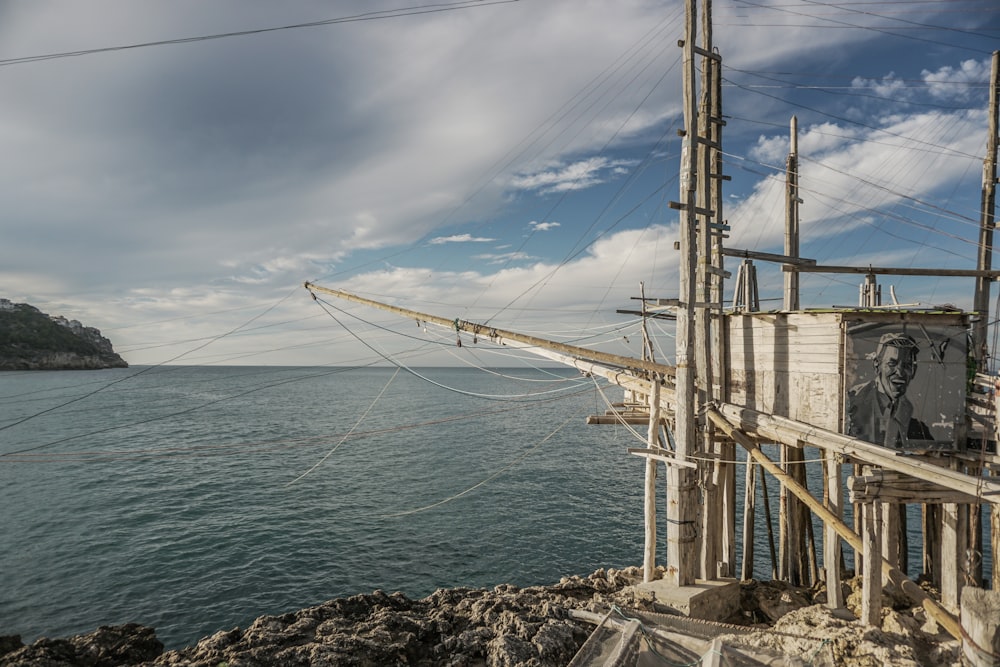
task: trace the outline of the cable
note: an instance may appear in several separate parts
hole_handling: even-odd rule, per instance
[[[286,488],[299,481],[315,470],[331,456],[351,435],[364,420],[381,398],[399,373],[400,369],[398,366],[385,385],[368,407],[362,414],[351,428],[341,439],[337,444],[333,447],[315,464],[310,468],[287,484]]]
[[[183,44],[287,30],[354,22],[384,19],[481,7],[518,2],[521,0],[492,0],[488,2],[481,0],[462,0],[457,2],[430,4],[390,10],[382,10],[350,16],[275,27],[238,31],[117,46],[5,59],[0,59],[0,66],[6,66],[36,62],[40,61],[159,46]]]
[[[181,353],[167,360],[145,368],[137,372],[110,382],[90,392],[7,424],[0,426],[0,431],[8,429],[69,405],[86,399],[116,384],[133,379],[166,364],[179,359],[204,348],[216,341],[231,335],[265,315],[283,303],[297,291],[297,286],[285,296],[256,316],[227,332],[211,338],[201,345]],[[0,453],[1,457],[20,452]]]
[[[508,464],[493,474],[470,487],[460,492],[442,500],[422,507],[400,512],[381,515],[382,518],[392,518],[411,515],[432,509],[451,502],[488,483],[519,463],[553,437],[572,420],[576,418],[575,414],[568,418],[554,430],[533,446],[528,449]]]

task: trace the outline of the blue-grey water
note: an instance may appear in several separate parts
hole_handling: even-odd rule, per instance
[[[390,369],[160,367],[88,372],[0,373],[0,634],[20,633],[25,641],[91,630],[99,625],[133,621],[153,626],[169,648],[188,644],[207,634],[245,624],[260,614],[286,612],[335,597],[386,589],[422,597],[438,587],[551,584],[563,576],[642,562],[642,461],[624,451],[635,443],[623,428],[584,425],[586,415],[606,408],[593,382],[572,371],[513,370],[492,374],[470,369],[421,369],[427,380]]]
[[[440,587],[549,584],[563,576],[642,563],[642,460],[625,451],[641,444],[622,426],[585,426],[585,417],[608,407],[593,381],[567,369],[481,370],[448,368],[418,369],[423,378],[390,368],[144,367],[93,372],[2,373],[0,381],[0,634],[21,634],[24,641],[89,631],[103,624],[136,622],[156,627],[159,638],[174,649],[217,631],[247,624],[259,615],[282,613],[333,598],[381,589],[421,597]],[[758,500],[757,575],[768,577],[770,569],[761,505]],[[919,521],[911,521],[911,574],[919,570]],[[778,512],[777,485],[770,481],[771,510]],[[610,400],[621,400],[614,387],[603,390]]]

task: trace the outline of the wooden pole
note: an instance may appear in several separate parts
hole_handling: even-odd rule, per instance
[[[778,562],[772,518],[770,508],[769,495],[766,482],[766,475],[764,467],[760,466],[760,478],[765,517],[768,536],[769,553],[771,565],[771,576],[772,580],[778,580]]]
[[[898,457],[893,450],[846,435],[780,416],[763,413],[745,407],[723,402],[715,407],[720,413],[746,431],[758,435],[771,442],[803,443],[874,465],[899,472],[927,481],[945,485],[954,490],[980,497],[985,501],[1000,503],[1000,482],[987,477],[974,477],[958,471],[936,465],[917,457]]]
[[[784,254],[790,257],[799,258],[799,206],[797,146],[798,142],[797,117],[792,116],[790,124],[790,148],[786,164],[786,194]],[[783,273],[784,289],[784,310],[789,311],[800,310],[799,295],[799,272],[792,270]]]
[[[1000,667],[1000,595],[1000,591],[990,591],[969,587],[964,590],[961,598],[962,608],[962,664],[972,667]]]
[[[747,581],[753,578],[754,545],[755,535],[756,485],[756,468],[751,456],[747,453],[746,460],[743,529],[743,551],[741,569],[741,580]]]
[[[780,493],[781,507],[779,528],[781,537],[780,541],[782,571],[778,577],[795,585],[805,585],[805,533],[804,510],[793,496],[789,496],[787,489],[783,486]],[[792,257],[799,257],[799,235],[797,139],[797,118],[793,116],[790,123],[789,151],[786,162],[786,190],[784,255]],[[799,483],[804,483],[806,478],[803,463],[804,457],[801,447],[783,444],[781,448],[781,458],[785,472],[791,474]],[[783,273],[784,289],[784,310],[789,311],[799,310],[799,273],[793,270]]]
[[[992,555],[991,586],[992,590],[1000,592],[1000,505],[995,504],[991,506],[990,521],[991,551]],[[1000,477],[1000,471],[994,469],[991,475],[995,478]]]
[[[879,561],[882,550],[883,527],[882,522],[884,505],[876,500],[861,504],[862,514],[864,572],[862,582],[862,599],[860,620],[866,625],[881,627],[882,574]],[[882,557],[882,562],[888,562]]]
[[[841,574],[840,570],[841,554],[841,547],[836,530],[831,524],[824,523],[823,544],[823,554],[827,594],[827,606],[836,609],[844,606],[844,598],[841,586]],[[827,506],[837,519],[841,518],[843,503],[843,493],[841,479],[841,465],[834,454],[823,451],[823,462],[827,493]]]
[[[864,547],[863,539],[821,503],[811,496],[808,491],[787,475],[775,464],[762,453],[754,441],[746,433],[736,428],[716,407],[712,406],[706,410],[706,415],[741,446],[745,448],[755,459],[784,485],[788,486],[790,490],[824,521],[834,526],[839,536],[854,548],[863,553]],[[956,618],[939,604],[904,574],[882,559],[881,570],[900,591],[912,600],[922,605],[927,612],[950,634],[956,638],[961,638],[961,627]]]
[[[697,259],[696,237],[697,172],[696,155],[697,113],[695,52],[697,33],[697,13],[696,0],[687,0],[685,31],[683,43],[683,107],[685,127],[681,150],[680,193],[684,203],[681,213],[680,238],[679,297],[682,303],[677,310],[676,333],[676,456],[684,461],[695,452],[697,444],[695,378],[692,355],[695,338],[695,315]],[[667,492],[667,580],[675,586],[694,585],[697,560],[697,477],[688,468],[669,465]]]
[[[306,281],[303,286],[309,291],[328,294],[344,300],[368,306],[396,314],[403,317],[437,325],[453,330],[458,330],[489,338],[499,344],[518,343],[529,348],[537,348],[538,354],[542,350],[558,352],[571,357],[628,369],[641,370],[664,375],[670,377],[674,376],[674,367],[646,360],[626,356],[607,353],[558,342],[495,327],[485,324],[456,319],[449,319],[380,302],[340,290],[320,286]]]
[[[1000,51],[993,51],[992,62],[988,123],[987,150],[984,160],[982,186],[980,232],[977,260],[977,270],[988,271],[992,268],[993,243],[993,233],[995,218],[998,148],[998,114],[1000,114]],[[987,371],[988,366],[986,344],[989,321],[990,280],[984,277],[977,277],[972,309],[980,315],[972,330],[974,350],[981,371]]]
[[[645,483],[644,506],[645,531],[644,560],[644,582],[651,582],[654,578],[656,554],[656,489],[657,461],[651,457],[647,457],[645,468]],[[649,421],[647,433],[647,448],[652,449],[660,449],[659,433],[660,411],[660,383],[658,378],[654,377],[649,395]]]

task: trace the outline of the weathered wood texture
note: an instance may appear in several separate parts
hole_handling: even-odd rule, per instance
[[[723,430],[765,468],[797,495],[823,521],[834,527],[841,538],[858,551],[864,552],[864,544],[861,537],[831,512],[828,508],[811,496],[807,490],[787,475],[761,452],[755,441],[744,431],[737,428],[736,423],[731,421],[715,407],[708,407],[705,415]],[[944,607],[928,596],[926,592],[904,574],[880,558],[881,563],[880,568],[883,574],[910,599],[920,603],[927,612],[950,634],[956,638],[961,638],[961,627],[957,619]]]
[[[976,497],[957,491],[952,490],[940,484],[914,478],[897,472],[884,470],[871,470],[860,476],[849,476],[847,480],[850,501],[861,503],[878,499],[882,503],[905,504],[977,503]]]
[[[728,371],[729,402],[746,406],[757,411],[784,416],[832,430],[840,430],[842,407],[842,382],[840,374],[839,352],[841,344],[840,318],[837,314],[758,313],[727,316],[727,329],[730,360]]]
[[[875,502],[861,504],[864,572],[862,579],[862,599],[860,619],[865,625],[881,627],[882,573],[880,565],[883,538],[882,505],[876,500]]]
[[[1000,591],[968,587],[963,592],[961,597],[962,613],[961,619],[963,632],[962,645],[962,664],[971,667],[1000,667]]]

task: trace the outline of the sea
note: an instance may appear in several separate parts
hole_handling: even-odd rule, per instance
[[[216,632],[249,625],[259,615],[285,613],[335,598],[383,590],[420,598],[442,587],[530,586],[557,583],[561,577],[642,564],[644,460],[626,450],[644,446],[646,428],[585,424],[588,414],[601,414],[622,398],[621,390],[566,368],[461,368],[144,366],[98,371],[0,372],[0,635],[20,634],[24,642],[91,631],[101,625],[135,622],[153,627],[168,649],[184,647]],[[763,520],[759,515],[755,551],[761,576],[771,572]],[[912,570],[919,565],[919,532],[910,541]],[[657,536],[660,564],[665,553],[665,529]],[[771,511],[777,512],[777,484],[771,484]],[[742,466],[739,472],[738,506],[742,504]]]

